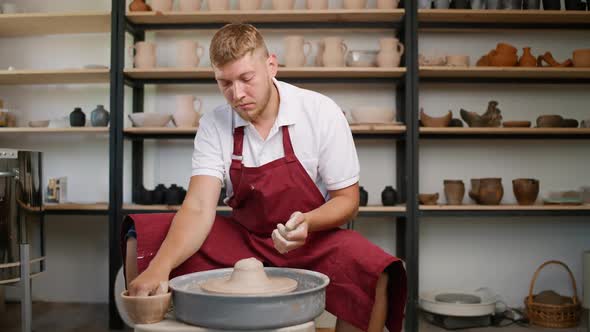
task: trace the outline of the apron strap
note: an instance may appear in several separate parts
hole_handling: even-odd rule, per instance
[[[294,153],[293,147],[291,141],[289,133],[288,126],[287,127],[286,125],[281,127],[283,135],[283,145],[285,158],[287,162],[293,162],[297,161],[297,159]]]
[[[242,165],[243,155],[242,157],[243,147],[244,131],[244,127],[238,127],[234,129],[233,141],[234,139],[233,146],[234,144],[233,151],[231,158],[232,159],[231,166],[232,169],[241,169]]]

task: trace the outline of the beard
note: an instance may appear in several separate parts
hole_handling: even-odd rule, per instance
[[[271,81],[269,85],[264,90],[264,94],[254,102],[254,108],[250,109],[241,109],[235,106],[234,109],[238,114],[241,118],[249,122],[256,121],[263,113],[266,109],[269,103],[271,97],[273,85]]]

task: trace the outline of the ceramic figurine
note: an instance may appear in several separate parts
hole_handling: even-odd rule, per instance
[[[91,112],[91,122],[92,126],[97,127],[104,127],[108,126],[110,116],[109,115],[109,111],[105,110],[103,105],[97,105],[96,109]]]
[[[500,127],[502,118],[501,111],[497,108],[498,102],[494,101],[490,101],[487,108],[486,112],[482,115],[478,115],[477,113],[468,111],[461,109],[460,112],[462,119],[471,127]]]

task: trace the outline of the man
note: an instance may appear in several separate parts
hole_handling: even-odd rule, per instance
[[[210,57],[218,86],[229,104],[203,115],[195,141],[192,175],[185,200],[176,214],[150,214],[132,215],[124,221],[127,226],[134,224],[138,240],[131,238],[126,242],[126,274],[131,295],[154,293],[160,282],[175,276],[193,272],[233,266],[241,258],[256,257],[266,265],[314,270],[329,275],[331,282],[327,289],[327,310],[338,316],[337,331],[382,331],[385,325],[393,332],[401,331],[406,294],[406,278],[402,262],[371,243],[354,231],[339,229],[358,212],[358,191],[359,165],[350,129],[339,107],[328,97],[275,80],[278,67],[276,55],[269,55],[262,36],[253,26],[246,24],[230,24],[219,30],[211,40]],[[228,193],[227,203],[232,209],[231,218],[216,216],[216,206],[223,181]]]

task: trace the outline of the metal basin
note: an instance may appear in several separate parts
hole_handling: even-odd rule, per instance
[[[277,268],[264,268],[269,277],[288,277],[294,279],[299,283],[296,290],[287,294],[264,296],[239,296],[207,293],[201,290],[199,284],[211,278],[229,276],[234,268],[227,268],[188,274],[172,279],[169,285],[173,292],[173,300],[175,316],[179,320],[192,325],[210,328],[238,330],[256,330],[277,328],[302,324],[313,320],[323,312],[325,307],[325,288],[329,283],[329,279],[326,275],[316,272],[299,269]]]

